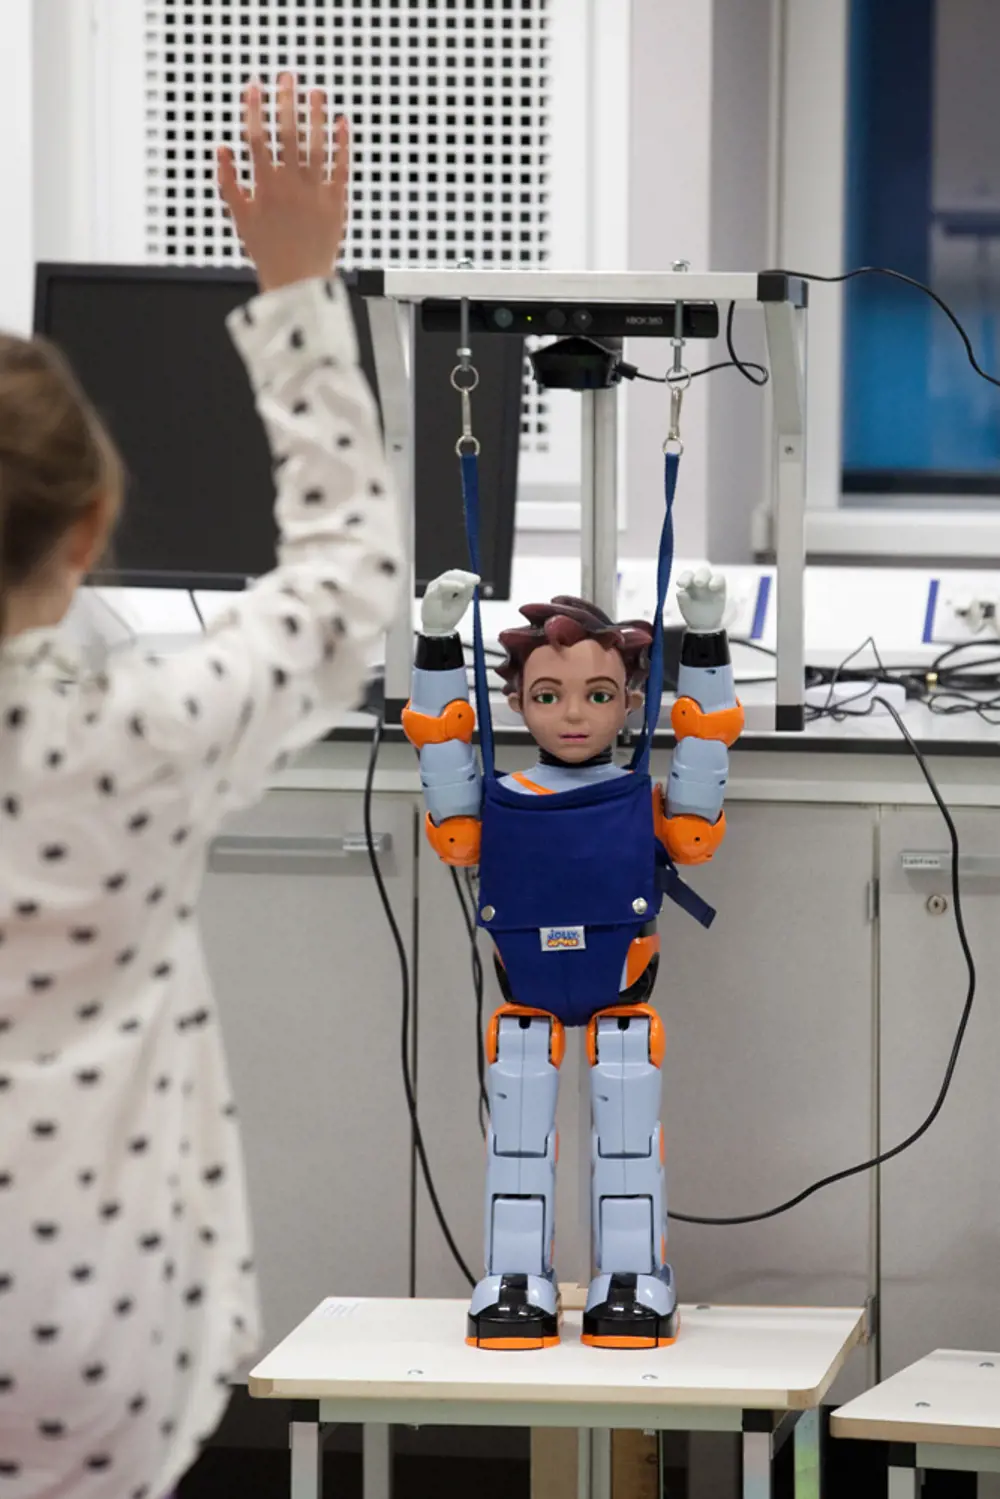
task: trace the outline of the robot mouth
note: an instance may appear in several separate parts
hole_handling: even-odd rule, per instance
[[[583,742],[589,739],[590,735],[586,733],[568,733],[560,735],[560,739],[564,742]]]

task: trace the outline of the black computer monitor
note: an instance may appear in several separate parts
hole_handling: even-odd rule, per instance
[[[268,449],[244,371],[224,326],[225,316],[255,290],[252,272],[239,268],[40,264],[36,276],[35,330],[62,348],[122,451],[128,474],[127,502],[115,541],[113,571],[95,575],[95,581],[189,588],[240,588],[275,565],[274,489]],[[459,399],[447,381],[455,362],[455,335],[417,330],[414,349],[415,413],[415,568],[418,591],[443,569],[467,564],[456,441],[459,430]],[[517,476],[523,352],[520,341],[482,336],[472,342],[481,383],[476,393],[475,424],[481,443],[482,562],[484,582],[496,598],[509,596]],[[347,274],[364,372],[378,398],[366,305]]]

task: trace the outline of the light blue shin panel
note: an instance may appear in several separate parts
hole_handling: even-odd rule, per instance
[[[656,1273],[664,1264],[666,1202],[659,1119],[661,1072],[649,1059],[649,1021],[631,1017],[625,1026],[616,1016],[597,1021],[597,1061],[590,1071],[593,1118],[592,1151],[592,1210],[595,1264],[601,1273]]]
[[[556,1146],[555,1118],[558,1088],[558,1071],[550,1059],[551,1020],[540,1017],[504,1017],[499,1021],[497,1057],[487,1070],[491,1123],[488,1140],[485,1215],[486,1268],[489,1274],[548,1275],[552,1267]]]

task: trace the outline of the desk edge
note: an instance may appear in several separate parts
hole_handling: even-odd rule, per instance
[[[834,1412],[831,1421],[831,1433],[835,1438],[904,1443],[909,1444],[1000,1449],[1000,1428],[957,1427],[944,1424],[849,1416],[843,1417]]]

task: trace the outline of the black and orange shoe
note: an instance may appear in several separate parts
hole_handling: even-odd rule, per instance
[[[544,1294],[542,1300],[549,1305],[538,1304],[540,1299],[531,1297],[528,1276],[522,1273],[492,1277],[492,1297],[481,1309],[469,1311],[466,1343],[485,1350],[520,1351],[536,1350],[556,1346],[559,1342],[559,1311],[557,1295]],[[555,1292],[551,1282],[545,1281],[544,1293]],[[482,1282],[477,1291],[485,1289]],[[533,1282],[542,1277],[530,1277]],[[474,1296],[473,1309],[478,1298]]]
[[[680,1317],[673,1288],[658,1277],[632,1273],[601,1277],[607,1284],[601,1299],[584,1311],[582,1341],[588,1347],[648,1350],[672,1345],[678,1337]],[[644,1283],[642,1289],[648,1294],[640,1296],[640,1280]]]

